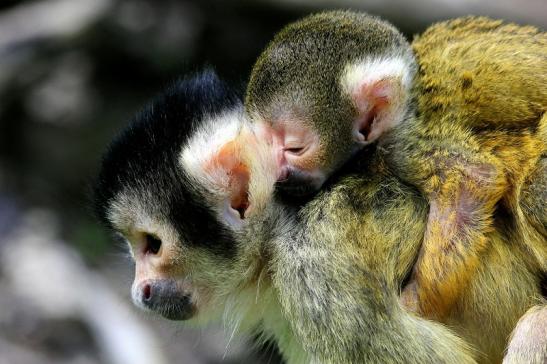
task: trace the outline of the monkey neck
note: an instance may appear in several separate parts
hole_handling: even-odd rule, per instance
[[[310,362],[311,358],[304,350],[300,341],[293,332],[291,325],[282,309],[281,300],[278,290],[274,288],[274,278],[272,270],[273,250],[271,245],[279,245],[278,238],[286,239],[289,233],[298,229],[292,223],[283,222],[292,220],[283,215],[285,210],[280,206],[276,208],[271,208],[265,214],[270,218],[265,218],[258,222],[254,221],[251,225],[255,228],[244,233],[238,238],[244,251],[242,256],[246,257],[239,260],[237,269],[243,278],[236,291],[232,291],[223,298],[223,310],[221,317],[229,337],[235,333],[250,333],[265,342],[270,340],[275,342],[282,356],[290,363],[301,363]]]
[[[298,227],[298,218],[297,213],[298,209],[292,206],[283,204],[277,198],[272,198],[259,213],[254,214],[245,224],[246,227],[242,229],[236,237],[238,243],[239,249],[242,249],[240,256],[245,257],[241,261],[246,271],[243,286],[252,285],[258,282],[260,279],[269,278],[269,273],[268,269],[271,265],[271,247],[280,236],[287,236],[288,233]]]

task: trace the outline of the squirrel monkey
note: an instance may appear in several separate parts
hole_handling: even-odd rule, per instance
[[[135,278],[132,289],[133,301],[139,306],[173,320],[186,320],[197,325],[223,320],[236,331],[254,332],[275,340],[287,363],[464,363],[501,361],[507,338],[517,321],[534,303],[533,297],[540,295],[538,265],[521,245],[508,240],[514,219],[508,214],[500,216],[500,226],[487,235],[492,244],[469,287],[444,325],[417,317],[405,311],[398,302],[398,289],[416,259],[426,226],[427,202],[416,190],[393,175],[386,166],[385,154],[378,149],[360,152],[356,162],[348,164],[327,189],[305,204],[297,206],[283,204],[274,193],[275,185],[282,175],[283,165],[276,140],[257,125],[247,121],[241,102],[212,72],[177,82],[142,111],[121,135],[115,139],[105,154],[95,190],[97,212],[107,225],[128,242],[135,264]],[[536,187],[526,186],[522,191],[535,193]],[[363,226],[368,228],[368,234],[362,234]]]
[[[436,362],[473,363],[473,358],[466,343],[443,325],[411,316],[398,305],[396,275],[404,275],[414,256],[410,249],[405,252],[404,269],[377,265],[368,273],[373,280],[351,283],[356,294],[361,288],[364,301],[354,300],[344,292],[350,286],[332,287],[325,291],[321,284],[339,284],[341,278],[331,269],[367,269],[361,258],[353,263],[344,258],[344,267],[324,266],[325,276],[321,276],[322,266],[307,267],[311,262],[294,250],[296,240],[304,250],[312,248],[306,236],[316,223],[309,225],[296,216],[294,209],[276,202],[273,192],[280,168],[275,149],[245,120],[242,104],[212,72],[206,73],[177,83],[146,108],[112,144],[105,155],[95,190],[97,212],[108,225],[127,240],[136,264],[132,295],[134,304],[173,320],[186,320],[198,324],[224,319],[236,329],[259,332],[265,337],[274,339],[289,364],[311,363],[318,359],[323,363],[374,361],[395,362],[411,356],[410,363]],[[388,204],[382,207],[386,214],[401,214],[417,222],[424,219],[424,206],[414,204],[399,210]],[[311,309],[315,310],[316,324],[332,324],[332,334],[326,326],[320,337],[301,337],[300,324],[313,320]],[[295,276],[308,270],[313,283],[303,279],[293,283]],[[350,322],[335,320],[349,314],[343,307],[354,309]],[[327,298],[314,307],[309,306],[316,294]],[[404,188],[400,192],[412,200],[417,198],[411,190]],[[331,248],[330,242],[322,241],[320,253]],[[297,304],[305,296],[299,309],[288,312],[288,307]],[[341,337],[339,326],[353,330]],[[401,220],[399,235],[406,234]]]
[[[245,102],[250,117],[275,141],[283,168],[278,186],[289,194],[300,195],[315,191],[358,150],[374,142],[384,154],[388,169],[404,181],[418,188],[429,201],[428,221],[421,250],[409,284],[402,293],[402,301],[410,308],[426,316],[441,319],[447,315],[475,273],[488,244],[487,233],[493,229],[493,215],[499,203],[517,208],[520,185],[533,169],[544,150],[544,142],[536,135],[541,119],[547,119],[547,34],[532,27],[523,27],[481,17],[462,18],[434,25],[409,45],[400,32],[389,23],[366,14],[347,11],[330,11],[309,16],[287,26],[278,33],[259,58],[252,71]],[[547,270],[547,243],[533,252]]]

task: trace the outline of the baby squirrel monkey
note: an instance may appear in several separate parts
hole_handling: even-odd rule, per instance
[[[444,318],[472,276],[487,245],[485,234],[491,231],[496,204],[518,205],[519,188],[545,149],[536,131],[547,107],[547,35],[532,27],[523,27],[479,17],[462,18],[435,25],[414,41],[411,48],[400,32],[387,22],[363,13],[335,11],[313,15],[289,25],[278,33],[262,54],[253,69],[246,97],[246,111],[274,139],[283,168],[278,186],[289,194],[300,195],[315,191],[358,150],[374,142],[385,155],[389,172],[420,189],[430,202],[428,220],[423,244],[409,283],[402,293],[402,300],[409,308],[429,317]],[[547,250],[535,250],[536,257],[547,268]]]

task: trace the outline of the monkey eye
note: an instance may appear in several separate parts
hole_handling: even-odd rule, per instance
[[[305,150],[305,148],[303,147],[294,147],[290,148],[285,148],[284,151],[296,155],[302,155]]]
[[[145,241],[144,254],[151,254],[155,255],[159,252],[162,243],[160,239],[150,234],[145,234]]]

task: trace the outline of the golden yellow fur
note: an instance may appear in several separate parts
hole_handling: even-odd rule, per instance
[[[547,103],[547,34],[532,27],[523,27],[481,17],[468,17],[435,24],[412,43],[419,67],[414,90],[417,110],[417,120],[407,124],[407,130],[393,135],[394,142],[391,159],[404,179],[419,187],[430,200],[430,215],[422,250],[415,269],[416,285],[404,293],[404,300],[412,306],[412,295],[417,294],[417,311],[431,317],[442,318],[449,310],[479,266],[488,243],[485,234],[492,230],[495,211],[502,205],[512,210],[515,215],[523,218],[519,201],[523,182],[537,167],[539,158],[545,153],[545,139],[540,129],[545,127]],[[518,223],[518,231],[526,237],[522,241],[544,268],[547,268],[547,245],[545,236]]]

